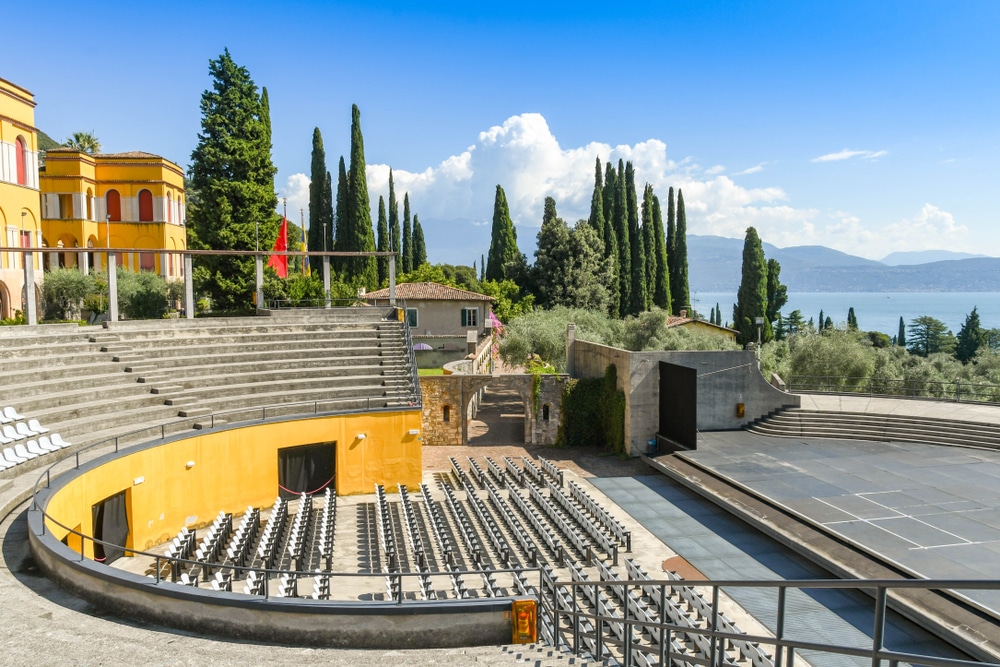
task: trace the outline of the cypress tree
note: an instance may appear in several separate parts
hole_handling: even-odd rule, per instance
[[[710,314],[710,323],[715,324],[716,312],[714,307],[712,307]]]
[[[417,215],[413,215],[413,229],[412,236],[413,256],[412,260],[414,270],[419,269],[422,265],[427,263],[427,255],[424,234]]]
[[[825,318],[823,309],[821,309],[819,315],[818,321],[819,325],[819,331],[823,331],[824,327]]]
[[[977,308],[975,306],[966,318],[958,334],[954,352],[956,359],[965,364],[974,359],[978,351],[986,342],[986,335],[981,326]]]
[[[716,320],[714,323],[719,326],[723,325],[721,316],[721,312],[718,301],[715,307],[716,316]]]
[[[858,330],[858,324],[855,313],[853,307],[849,307],[849,310],[847,318],[847,325],[849,330]]]
[[[610,161],[606,164],[603,191],[603,207],[605,223],[605,252],[609,253],[609,247],[613,245],[617,263],[617,250],[618,246],[617,229],[615,226],[615,199],[617,192],[617,173]],[[612,243],[609,242],[609,236],[616,240]]]
[[[348,214],[352,234],[348,238],[351,247],[338,249],[365,252],[375,251],[375,241],[371,215],[371,207],[368,193],[363,138],[360,123],[360,112],[357,105],[352,105],[352,120],[350,165],[348,173]],[[370,289],[376,288],[378,284],[377,264],[373,256],[351,258],[348,263],[349,269],[346,275],[349,281]]]
[[[388,226],[384,197],[379,196],[377,227],[376,249],[381,252],[387,252],[389,247]],[[379,256],[376,263],[379,287],[387,282],[388,278],[388,274],[389,256]]]
[[[780,264],[774,259],[767,260],[767,306],[766,317],[772,325],[778,320],[781,310],[787,302],[787,287],[780,282]]]
[[[269,249],[278,233],[279,219],[275,212],[277,201],[274,185],[275,169],[271,160],[269,121],[266,96],[260,95],[247,69],[236,64],[226,49],[217,60],[209,60],[209,71],[213,81],[212,88],[203,91],[201,102],[202,122],[197,145],[191,155],[191,189],[199,194],[200,205],[191,209],[188,230],[190,247],[197,249],[254,250],[259,242],[260,249]],[[244,310],[252,307],[255,279],[254,261],[252,257],[204,257],[196,259],[203,289],[217,310]]]
[[[595,177],[595,181],[591,205],[590,215],[588,221],[600,238],[604,241],[605,237],[604,196],[603,191],[602,174],[600,158],[596,158]]]
[[[671,277],[672,299],[674,308],[678,311],[684,308],[690,309],[691,305],[688,281],[688,265],[686,239],[686,216],[682,191],[678,189],[676,205],[676,225],[674,233],[674,256],[672,260],[671,267],[674,273]]]
[[[272,127],[270,118],[269,101],[269,95],[266,87],[262,87],[261,98],[261,113],[265,128],[265,135],[262,144],[262,148],[266,147],[266,150],[269,155],[272,148]]]
[[[324,243],[324,223],[327,234],[332,231],[333,217],[333,205],[329,190],[330,176],[326,166],[325,153],[320,129],[316,127],[313,132],[309,192],[309,217],[308,250],[314,252],[329,249],[329,243]]]
[[[408,197],[408,193],[404,193],[404,208],[402,238],[402,269],[404,273],[408,273],[414,270],[413,261],[413,251],[410,206]]]
[[[668,190],[666,239],[667,261],[670,281],[672,314],[677,315],[681,307],[677,303],[675,299],[674,283],[678,278],[676,270],[676,220],[674,190],[672,185]]]
[[[520,256],[520,252],[517,246],[516,231],[510,217],[507,200],[502,187],[497,184],[492,225],[491,240],[485,274],[485,280],[504,281]]]
[[[899,319],[898,331],[896,339],[896,345],[900,347],[906,347],[906,329],[902,315]]]
[[[389,202],[388,217],[390,241],[390,250],[397,254],[392,260],[398,263],[401,262],[401,234],[399,217],[398,204],[395,193],[392,168],[390,169],[389,182]]]
[[[620,159],[618,165],[618,172],[615,178],[614,218],[615,234],[618,244],[619,317],[624,317],[629,311],[632,305],[631,292],[632,277],[631,258],[631,239],[629,235],[628,222],[626,189],[624,161]]]
[[[832,330],[834,325],[831,317],[827,315],[825,322],[823,326],[823,328],[828,330]]]
[[[664,231],[660,202],[657,196],[653,195],[652,201],[653,205],[653,232],[654,238],[657,270],[653,290],[653,303],[669,314],[671,309],[669,270]]]
[[[644,277],[646,310],[652,305],[656,284],[656,277],[659,270],[655,246],[653,214],[653,193],[652,186],[647,183],[644,187],[641,215],[642,236],[645,265],[645,273]]]
[[[625,178],[626,186],[626,201],[628,225],[628,231],[630,243],[630,287],[629,314],[638,314],[647,311],[646,265],[643,236],[639,224],[637,197],[635,185],[633,164],[629,161],[626,166]]]
[[[348,244],[346,238],[350,233],[350,221],[348,217],[348,181],[344,158],[341,155],[338,167],[338,184],[336,197],[334,242],[333,249],[340,250],[346,248]],[[340,274],[344,273],[346,265],[345,258],[335,257],[333,259],[336,272]]]
[[[485,256],[481,254],[480,265],[480,270],[479,279],[482,283],[485,279]]]
[[[770,322],[766,319],[767,301],[767,268],[761,242],[754,227],[748,227],[746,232],[742,263],[742,278],[738,293],[738,301],[734,308],[734,327],[738,330],[737,341],[744,346],[757,340],[757,331],[756,318],[760,316],[764,320],[761,330],[761,339],[763,343],[772,339]]]
[[[333,204],[334,201],[332,187],[331,175],[328,170],[325,175],[323,199],[324,197],[326,211],[325,216],[328,223],[325,233],[325,244],[321,244],[320,248],[326,248],[328,251],[334,247],[334,242],[336,222],[335,223]]]

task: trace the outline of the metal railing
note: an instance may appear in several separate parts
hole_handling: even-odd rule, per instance
[[[872,377],[834,376],[812,376],[798,375],[789,377],[788,391],[792,393],[828,393],[929,399],[942,401],[1000,403],[1000,386],[983,382],[957,380],[948,382],[916,379],[895,379]]]
[[[811,661],[814,654],[860,658],[859,664],[869,663],[875,667],[887,662],[889,667],[905,663],[942,667],[965,667],[1000,664],[996,662],[956,659],[890,649],[885,646],[887,611],[893,592],[905,589],[935,590],[959,588],[964,589],[1000,590],[1000,581],[962,580],[848,580],[835,579],[770,581],[693,581],[686,584],[710,590],[711,611],[705,624],[680,625],[667,621],[665,612],[640,613],[644,598],[651,609],[664,610],[672,588],[678,587],[678,580],[578,581],[558,581],[543,569],[539,601],[540,635],[551,644],[581,656],[587,654],[598,660],[609,659],[620,665],[715,665],[731,667],[734,663],[724,650],[734,642],[751,642],[770,653],[774,667],[793,667],[797,655],[806,653]],[[808,591],[817,589],[835,589],[866,592],[872,597],[872,621],[870,646],[852,646],[815,641],[808,637],[788,636],[789,618],[797,607],[789,608],[788,591]],[[775,600],[775,636],[735,633],[732,624],[723,621],[719,603],[723,589],[767,589]],[[621,590],[612,593],[616,599],[633,601],[622,606],[623,615],[597,612],[590,601],[617,587]],[[680,650],[675,640],[682,637],[695,638],[694,643],[711,646],[707,656]]]

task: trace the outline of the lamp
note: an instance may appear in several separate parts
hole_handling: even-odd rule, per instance
[[[194,467],[196,464],[194,460],[188,460],[185,465],[186,469],[190,469]]]
[[[367,435],[364,433],[360,433],[356,435],[356,439],[358,440],[362,440],[367,438]]]
[[[408,431],[408,435],[419,435],[420,432],[419,429],[411,429]]]

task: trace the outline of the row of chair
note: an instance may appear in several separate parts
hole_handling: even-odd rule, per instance
[[[391,529],[391,519],[383,485],[376,485],[376,528],[381,556],[381,569],[385,577],[386,592],[392,600],[401,599],[402,592],[399,577],[390,576],[393,571],[397,569],[397,554],[395,542]]]
[[[507,568],[511,566],[512,550],[493,519],[470,485],[466,487],[467,500],[498,556],[502,567]],[[503,594],[498,587],[494,575],[490,572],[484,572],[482,576],[486,595],[490,597],[497,597]]]
[[[403,516],[403,521],[410,547],[417,565],[417,569],[421,573],[418,579],[420,588],[421,598],[425,600],[430,599],[436,599],[436,595],[432,589],[429,576],[428,556],[425,552],[419,528],[406,486],[399,483],[398,488],[400,496],[400,506]]]
[[[485,457],[488,471],[495,481],[502,488],[507,486],[504,470],[490,457]]]
[[[460,599],[470,597],[461,576],[454,570],[455,551],[447,532],[446,525],[438,504],[431,497],[430,490],[426,484],[420,485],[422,499],[427,515],[430,519],[431,529],[441,551],[444,569],[449,572],[453,591],[456,597]]]
[[[513,459],[509,456],[504,456],[503,459],[505,464],[505,468],[509,479],[516,483],[518,487],[523,488],[524,484],[524,478],[525,474],[524,470],[518,467]]]
[[[500,516],[506,524],[510,532],[518,542],[527,559],[527,565],[536,566],[538,562],[539,551],[523,526],[497,489],[490,483],[487,487],[488,497]]]
[[[612,515],[603,506],[598,503],[575,481],[569,480],[570,495],[605,528],[618,538],[622,546],[626,546],[630,552],[631,537],[630,533],[619,520]]]
[[[326,570],[330,569],[330,561],[332,557],[334,540],[337,502],[337,496],[331,487],[327,487],[324,494],[323,505],[320,510],[319,519],[319,529],[316,544],[320,557],[326,561]]]
[[[293,520],[286,546],[286,550],[292,565],[291,569],[297,570],[301,568],[305,552],[305,547],[313,512],[313,504],[306,494],[302,492],[297,512]]]
[[[550,461],[542,457],[539,457],[539,461],[544,472],[555,482],[557,482],[560,487],[563,486],[564,479],[564,475],[563,471]]]
[[[277,550],[288,514],[288,504],[285,499],[278,497],[272,509],[257,549],[257,555],[264,567],[269,568],[273,566]]]
[[[226,556],[231,563],[237,566],[245,565],[250,554],[254,542],[260,530],[260,509],[248,506],[239,525],[235,531],[226,549]]]
[[[575,547],[579,555],[587,560],[589,565],[591,558],[591,544],[558,510],[552,501],[535,485],[529,482],[526,486],[533,502],[544,514],[547,520],[554,525],[568,542]]]
[[[617,565],[618,555],[618,545],[615,539],[604,532],[603,527],[580,509],[564,491],[550,480],[546,480],[549,491],[549,498],[562,508],[582,531],[598,546],[605,551],[606,555]]]
[[[442,485],[448,508],[459,530],[471,559],[473,568],[483,570],[488,564],[485,549],[481,542],[469,516],[464,506],[460,504],[452,488],[447,485]],[[485,574],[481,574],[484,580],[484,588],[490,585]]]
[[[59,433],[54,433],[49,437],[50,429],[41,425],[37,419],[29,419],[11,406],[6,406],[0,413],[0,446],[4,447],[0,456],[0,470],[9,469],[41,456],[71,446],[70,442],[64,440]]]
[[[524,518],[529,522],[543,542],[548,548],[555,559],[554,564],[561,567],[565,560],[565,549],[560,540],[545,521],[541,517],[533,505],[526,500],[520,493],[512,492],[508,497]]]
[[[182,527],[175,538],[169,544],[165,552],[165,556],[169,559],[189,559],[196,548],[196,533],[186,527]]]
[[[223,546],[232,530],[232,515],[221,510],[207,531],[201,543],[195,552],[195,559],[205,563],[210,563],[216,561],[222,552]]]

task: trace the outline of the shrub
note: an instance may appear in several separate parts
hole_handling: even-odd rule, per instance
[[[42,289],[44,304],[43,312],[46,319],[55,320],[70,320],[79,319],[85,297],[93,290],[93,281],[91,277],[76,269],[58,268],[47,272],[44,277]]]

